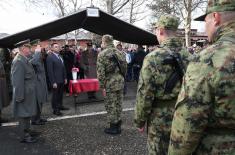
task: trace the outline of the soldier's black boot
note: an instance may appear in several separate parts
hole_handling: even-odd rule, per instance
[[[26,132],[25,131],[24,138],[23,136],[20,142],[23,143],[36,143],[37,141],[37,139],[36,138],[31,136],[30,133]]]
[[[1,127],[2,123],[5,123],[10,122],[6,119],[4,119],[0,117],[0,125]]]
[[[121,133],[121,130],[120,132],[119,127],[118,123],[113,124],[115,123],[110,123],[110,128],[107,128],[103,131],[107,134],[116,135]]]
[[[0,123],[5,123],[10,122],[8,121],[10,120],[6,119],[0,117]]]
[[[119,131],[121,134],[121,130],[122,120],[120,120],[121,121],[118,121],[117,125],[118,129],[118,133]]]

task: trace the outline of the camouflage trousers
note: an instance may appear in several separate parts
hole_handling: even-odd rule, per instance
[[[230,134],[222,133],[214,133],[210,132],[209,134],[206,134],[193,154],[194,155],[235,155],[235,132]],[[218,132],[220,132],[219,130]],[[222,132],[224,132],[223,130]]]
[[[120,91],[108,92],[106,93],[105,100],[105,106],[107,113],[108,122],[111,123],[116,123],[121,120],[122,105],[123,97],[123,90],[118,90]]]
[[[157,108],[152,110],[152,113],[148,122],[148,134],[147,143],[149,155],[167,155],[170,137],[171,125],[173,117],[173,108]]]

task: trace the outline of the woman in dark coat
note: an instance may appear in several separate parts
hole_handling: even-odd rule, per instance
[[[2,63],[0,59],[0,126],[2,122],[3,124],[3,121],[1,117],[1,113],[2,109],[10,104],[9,99],[8,89],[6,81],[6,76],[3,64]]]

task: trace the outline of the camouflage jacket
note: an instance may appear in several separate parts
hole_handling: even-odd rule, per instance
[[[185,60],[185,64],[186,64],[188,54],[186,50],[182,50],[182,41],[177,38],[170,38],[161,44],[160,48],[158,48],[154,51],[149,54],[145,57],[143,65],[140,74],[137,93],[137,100],[135,110],[135,123],[137,127],[143,127],[149,118],[153,106],[156,107],[160,104],[159,101],[162,100],[172,100],[177,98],[181,85],[179,81],[170,94],[164,94],[165,86],[166,82],[174,70],[171,65],[163,65],[162,63],[165,58],[170,55],[169,51],[176,52],[180,52],[183,60]],[[169,109],[165,109],[166,113]],[[173,109],[175,107],[168,107]]]
[[[120,65],[122,72],[126,73],[127,67],[126,59],[125,57],[125,53],[116,49],[113,45],[109,45],[106,49],[99,53],[97,61],[97,76],[100,84],[100,88],[103,89],[104,89],[108,92],[120,90],[124,88],[124,78],[120,72],[120,71],[117,64],[113,59],[113,55],[116,55],[121,65]]]
[[[201,52],[198,60],[189,64],[186,74],[184,78],[181,91],[179,95],[173,120],[170,144],[168,154],[173,155],[189,155],[193,153],[198,153],[198,151],[203,152],[200,154],[231,154],[235,153],[235,50],[235,22],[225,24],[218,29],[214,36],[213,44]],[[233,134],[226,136],[229,131],[233,132]],[[233,149],[233,153],[229,152]]]

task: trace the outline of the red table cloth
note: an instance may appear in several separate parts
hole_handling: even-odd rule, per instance
[[[99,89],[99,83],[98,79],[83,79],[79,80],[70,80],[69,86],[70,94],[71,95],[75,93],[87,92],[94,91],[98,91]]]

